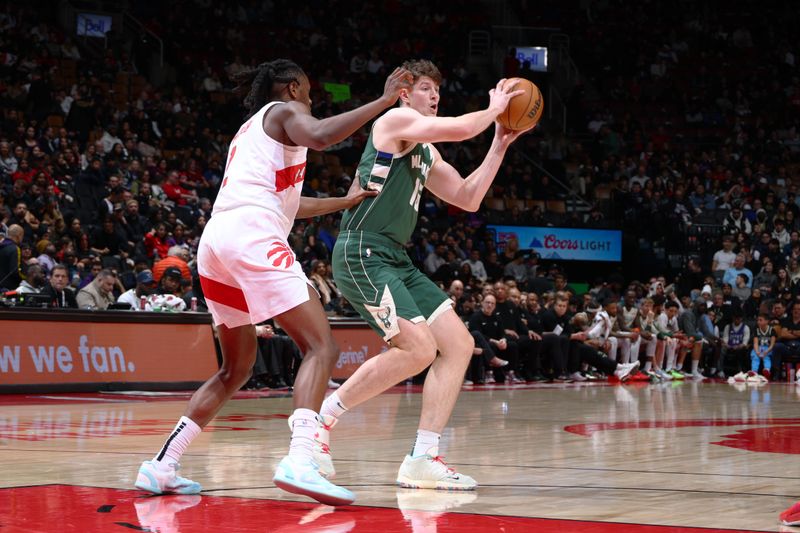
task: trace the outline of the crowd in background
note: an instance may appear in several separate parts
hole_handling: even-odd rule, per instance
[[[706,376],[723,372],[724,332],[738,314],[753,334],[760,314],[768,314],[784,361],[798,348],[786,324],[800,292],[800,200],[797,196],[800,104],[800,77],[796,63],[798,37],[781,5],[727,16],[707,5],[683,1],[681,9],[647,4],[629,10],[619,2],[593,3],[584,10],[547,1],[533,9],[525,2],[514,3],[522,24],[559,26],[567,35],[583,82],[569,94],[567,134],[544,127],[522,139],[508,155],[488,196],[497,201],[475,213],[460,212],[427,193],[420,204],[420,223],[406,251],[420,268],[453,294],[457,308],[466,321],[481,311],[489,294],[505,309],[505,293],[524,319],[505,340],[528,336],[524,353],[513,358],[481,355],[497,380],[577,377],[581,370],[559,368],[560,351],[535,345],[546,331],[530,325],[568,289],[566,265],[545,264],[514,241],[498,243],[486,223],[622,228],[639,240],[627,240],[625,269],[590,280],[590,295],[567,293],[570,317],[634,292],[636,306],[678,303],[680,312],[702,313],[704,325],[702,363]],[[166,7],[149,3],[133,6],[134,14],[163,39],[165,68],[158,83],[148,78],[152,65],[144,45],[112,35],[100,55],[64,30],[39,6],[0,2],[0,287],[23,294],[44,294],[37,301],[55,306],[105,309],[112,306],[179,311],[204,306],[194,267],[196,250],[221,180],[229,141],[242,120],[241,95],[232,93],[231,74],[267,59],[289,56],[306,69],[312,82],[313,115],[321,118],[353,108],[378,94],[389,71],[407,57],[432,58],[443,72],[441,115],[455,115],[485,106],[486,90],[465,64],[468,30],[484,28],[492,13],[461,9],[449,2],[367,4],[343,1],[324,11],[280,1],[212,3],[186,0]],[[354,315],[332,280],[329,256],[338,231],[338,214],[296,222],[288,241],[317,288],[329,315]],[[368,133],[366,128],[322,155],[311,153],[303,194],[323,197],[345,194]],[[468,142],[442,145],[443,156],[465,174],[480,163],[491,136],[488,132]],[[664,251],[702,225],[715,228],[693,255],[682,247],[676,270]],[[541,202],[570,197],[576,192],[592,206],[584,211],[552,212]],[[324,83],[349,84],[351,98],[336,103]],[[653,261],[640,260],[632,249],[650,251]],[[491,366],[492,357],[508,362],[508,368]],[[488,379],[482,368],[473,379]],[[598,313],[588,313],[588,328]]]

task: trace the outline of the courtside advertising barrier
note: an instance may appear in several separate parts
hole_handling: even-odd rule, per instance
[[[210,315],[197,313],[168,314],[160,313],[108,312],[4,311],[0,315],[0,392],[32,390],[47,391],[115,390],[137,388],[179,389],[191,388],[203,382],[218,369]]]

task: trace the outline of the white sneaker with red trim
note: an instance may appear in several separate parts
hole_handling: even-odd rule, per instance
[[[475,490],[477,484],[475,480],[469,476],[457,472],[446,464],[441,456],[432,456],[427,454],[414,457],[406,456],[399,470],[397,480],[398,485],[405,488],[414,488],[448,490]]]

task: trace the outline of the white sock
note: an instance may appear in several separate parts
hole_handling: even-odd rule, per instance
[[[295,410],[292,415],[292,434],[289,451],[289,456],[312,458],[314,440],[318,425],[318,415],[313,410],[301,408]]]
[[[699,362],[700,361],[692,360],[692,365],[691,363],[692,369],[692,373],[694,374],[698,374]]]
[[[438,456],[438,446],[441,434],[430,431],[419,429],[417,432],[415,443],[410,456],[415,457],[426,454],[434,457]]]
[[[348,409],[342,402],[339,397],[336,391],[324,400],[320,410],[320,416],[331,416],[337,419],[343,415]]]
[[[181,457],[191,442],[203,430],[196,423],[187,417],[182,416],[178,422],[159,453],[155,456],[153,460],[159,468],[168,469],[170,465],[179,463]]]
[[[646,372],[650,372],[652,367],[652,362],[651,360],[647,360],[646,364],[645,362],[644,371]]]
[[[674,369],[674,367],[676,360],[676,350],[669,350],[668,348],[667,359],[667,371],[670,371]]]

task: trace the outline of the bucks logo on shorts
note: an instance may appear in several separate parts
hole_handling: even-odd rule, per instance
[[[374,306],[366,304],[364,306],[372,316],[377,324],[383,330],[385,337],[390,337],[399,333],[399,324],[397,318],[393,296],[388,286],[386,286],[378,306]]]

